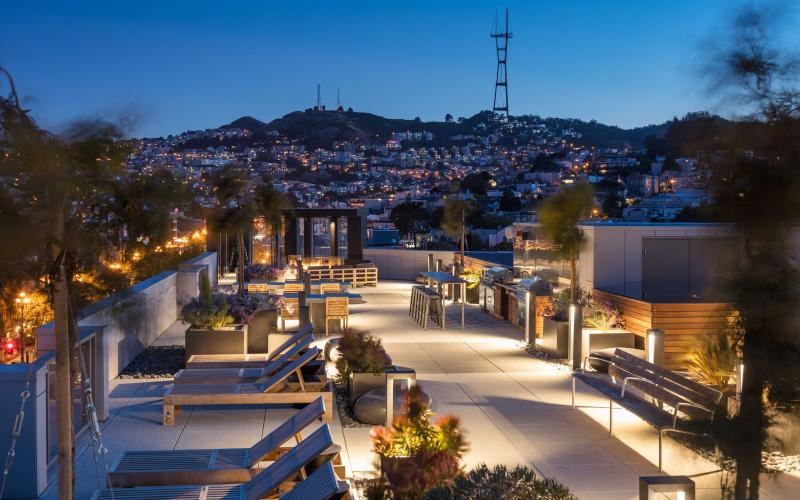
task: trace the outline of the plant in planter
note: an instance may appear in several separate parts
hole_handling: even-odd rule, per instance
[[[607,300],[594,301],[590,307],[590,312],[585,316],[584,321],[588,326],[602,330],[621,328],[625,327],[625,321],[622,315],[621,309],[611,302]]]
[[[230,293],[226,297],[231,313],[237,323],[248,325],[248,341],[247,352],[252,353],[265,353],[269,351],[270,335],[277,328],[278,314],[278,309],[283,301],[283,297],[272,294],[246,294]],[[277,338],[272,340],[277,342]]]
[[[418,385],[405,392],[404,412],[395,418],[391,428],[375,426],[370,433],[374,453],[379,455],[381,463],[381,474],[385,479],[393,498],[421,498],[426,492],[438,487],[451,484],[454,478],[460,473],[462,466],[461,459],[467,448],[458,417],[452,416],[442,416],[435,423],[431,423],[432,413],[427,406],[425,398]]]
[[[490,469],[486,464],[480,464],[469,471],[456,477],[452,485],[440,487],[427,493],[423,499],[428,500],[481,499],[487,498],[569,500],[578,500],[568,488],[554,479],[538,477],[535,471],[525,466],[518,466],[510,469],[504,465],[498,465]]]
[[[478,303],[479,299],[478,289],[479,287],[481,275],[477,272],[470,270],[468,270],[460,274],[461,278],[467,281],[466,288],[466,301],[469,303]]]
[[[188,303],[183,308],[181,314],[183,320],[191,325],[191,328],[198,329],[213,330],[234,322],[234,318],[229,313],[229,305],[224,294],[214,294],[211,289],[210,281],[207,275],[202,274],[200,284],[199,296]]]
[[[560,358],[566,358],[568,353],[568,314],[571,297],[571,290],[567,288],[552,296],[550,300],[542,309],[540,313],[543,318],[543,349],[551,355]],[[583,308],[587,308],[591,302],[591,295],[577,286],[575,292],[576,303]]]
[[[352,403],[368,390],[385,387],[385,367],[391,362],[385,352],[380,339],[370,335],[364,331],[351,329],[339,340],[339,347],[341,355],[336,362],[336,367],[342,381],[344,382]]]
[[[234,325],[235,318],[230,312],[230,307],[225,295],[212,293],[208,276],[204,275],[201,279],[199,296],[184,306],[181,312],[182,319],[190,325],[186,332],[186,360],[196,354],[239,354],[247,352],[247,325]]]

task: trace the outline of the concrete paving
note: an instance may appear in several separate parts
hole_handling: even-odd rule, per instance
[[[570,373],[555,365],[532,357],[520,348],[521,331],[473,306],[468,306],[465,329],[460,329],[460,308],[450,305],[446,331],[420,328],[407,315],[411,283],[381,282],[378,287],[357,289],[367,303],[352,307],[351,327],[366,329],[381,338],[394,363],[416,369],[418,382],[433,397],[433,410],[438,414],[458,415],[470,446],[464,460],[467,468],[480,463],[513,465],[524,464],[567,485],[582,499],[638,498],[638,476],[657,474],[657,432],[624,409],[614,409],[615,436],[608,434],[608,402],[588,386],[578,383],[577,410],[571,408]],[[141,381],[115,380],[111,388],[111,416],[103,425],[103,440],[109,451],[106,460],[114,464],[123,450],[242,447],[252,444],[297,410],[280,406],[222,407],[188,407],[178,414],[175,426],[161,426],[161,397],[170,380]],[[719,498],[720,475],[715,465],[670,440],[665,440],[664,459],[666,473],[693,475],[698,486],[698,498]],[[375,457],[370,451],[369,428],[342,428],[337,415],[332,425],[334,440],[341,445],[343,458],[350,475],[374,471]],[[88,498],[102,479],[102,464],[97,470],[85,434],[77,440],[76,498]],[[780,474],[764,479],[763,496],[767,498],[793,498],[800,485],[800,475]],[[175,324],[158,343],[162,344],[180,343],[181,325]],[[56,498],[54,485],[44,498]]]

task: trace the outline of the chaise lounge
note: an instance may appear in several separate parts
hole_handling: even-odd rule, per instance
[[[328,425],[325,424],[245,483],[241,484],[216,484],[200,483],[192,485],[154,486],[142,486],[130,488],[112,488],[96,491],[92,498],[94,500],[139,500],[176,499],[187,500],[191,499],[204,500],[242,499],[251,500],[266,498],[277,498],[283,489],[288,490],[296,479],[307,479],[307,468],[312,469],[315,461],[328,460],[333,457],[324,455],[326,451],[332,447],[333,443]],[[323,464],[317,464],[317,468],[321,467]]]
[[[163,398],[163,425],[174,425],[176,413],[182,405],[243,405],[266,404],[306,404],[314,402],[317,398],[322,397],[325,404],[325,412],[324,421],[330,422],[332,418],[333,396],[326,381],[306,381],[301,370],[304,366],[318,357],[320,350],[312,347],[296,359],[286,365],[262,383],[218,384],[176,384],[168,389]]]

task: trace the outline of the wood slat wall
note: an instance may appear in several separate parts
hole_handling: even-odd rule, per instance
[[[686,370],[689,357],[698,340],[704,336],[715,335],[725,332],[728,326],[728,319],[736,313],[734,305],[726,303],[651,303],[595,289],[592,293],[595,300],[607,300],[617,305],[621,310],[626,322],[625,329],[645,338],[647,329],[654,328],[663,330],[665,334],[665,367],[674,370]]]

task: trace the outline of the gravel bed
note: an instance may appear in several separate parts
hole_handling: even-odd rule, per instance
[[[185,348],[182,346],[150,346],[141,353],[120,373],[119,378],[124,379],[138,379],[171,378],[181,369],[185,368]]]
[[[559,371],[566,372],[571,372],[572,370],[568,363],[568,360],[554,357],[543,350],[542,347],[537,344],[526,344],[523,340],[519,344],[520,348],[535,358],[545,361],[554,365]]]
[[[328,374],[328,379],[333,381],[335,402],[337,407],[341,425],[346,428],[371,428],[373,424],[365,424],[358,421],[354,416],[345,387],[338,374],[333,363],[328,363],[326,367]]]

